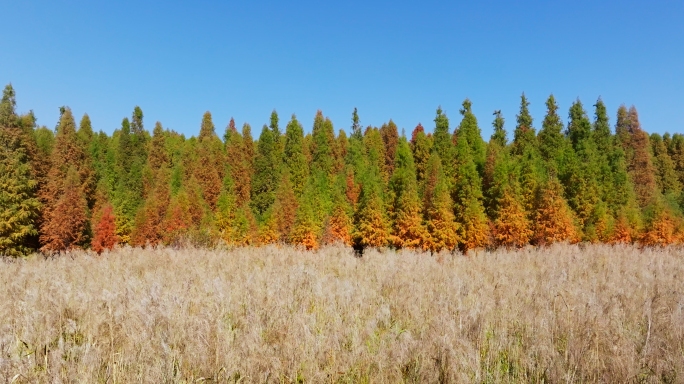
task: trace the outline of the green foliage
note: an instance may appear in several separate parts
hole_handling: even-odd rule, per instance
[[[427,167],[431,154],[432,142],[425,133],[423,128],[420,124],[413,130],[412,137],[410,144],[416,168],[416,178],[419,186],[419,190],[422,190],[422,186],[426,177]]]
[[[291,179],[294,191],[297,196],[301,196],[303,192],[304,188],[309,172],[308,162],[304,153],[304,140],[303,129],[293,113],[291,119],[286,128],[286,138],[284,152],[285,156],[284,161]]]
[[[522,155],[531,148],[536,148],[537,146],[536,133],[533,124],[533,119],[528,108],[530,104],[524,93],[521,96],[520,110],[518,115],[516,116],[517,124],[514,132],[513,151],[514,155]]]
[[[546,102],[547,110],[541,129],[538,136],[539,150],[541,156],[550,172],[556,175],[565,174],[570,150],[568,141],[563,132],[563,123],[557,112],[558,106],[553,95],[550,95]]]
[[[36,195],[37,182],[32,176],[29,162],[20,140],[21,136],[17,132],[18,128],[0,125],[0,255],[13,256],[22,256],[32,251],[28,243],[29,237],[38,235],[36,221],[39,216],[41,205]],[[1,119],[3,124],[11,124],[13,119],[13,91],[9,85],[5,90],[5,96],[0,104],[0,110],[6,115]]]
[[[335,137],[332,123],[329,118],[324,118],[322,113],[319,109],[314,120],[312,134],[312,162],[311,167],[312,171],[320,171],[328,175],[333,175]]]
[[[656,172],[656,182],[661,193],[666,194],[680,195],[682,191],[682,186],[677,175],[675,163],[670,156],[663,138],[657,133],[650,134],[650,142],[653,155],[653,160]]]
[[[486,146],[481,136],[481,132],[478,126],[477,119],[472,112],[472,102],[467,98],[462,104],[463,107],[460,112],[463,118],[457,130],[454,134],[454,137],[465,138],[468,142],[471,155],[480,175],[482,175],[484,168],[486,153]]]
[[[595,207],[600,201],[599,186],[597,181],[599,176],[598,160],[599,160],[595,145],[591,135],[591,124],[579,99],[570,107],[568,133],[575,155],[567,168],[567,174],[562,175],[566,196],[571,207],[582,224],[586,225]]]
[[[442,164],[446,179],[450,179],[454,177],[454,147],[452,139],[452,136],[449,131],[449,120],[440,107],[438,107],[434,121],[435,123],[435,127],[433,135],[433,142],[432,151],[440,156]]]
[[[274,131],[268,127],[264,125],[258,141],[257,152],[255,163],[254,176],[252,182],[251,205],[258,217],[264,214],[275,201],[275,191],[277,187],[278,181],[280,162],[277,148],[278,144],[275,140]]]
[[[501,147],[506,147],[508,143],[507,133],[504,127],[505,123],[505,119],[502,117],[501,110],[497,110],[492,114],[496,116],[492,124],[494,130],[492,135],[490,139],[490,143],[495,143]]]

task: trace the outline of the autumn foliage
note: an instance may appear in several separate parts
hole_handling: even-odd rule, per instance
[[[522,94],[510,142],[503,111],[494,111],[492,136],[485,142],[469,98],[463,101],[458,124],[452,127],[446,111],[438,107],[431,128],[418,123],[409,136],[391,120],[379,127],[362,125],[358,110],[353,111],[349,133],[344,125],[336,128],[323,111],[317,111],[309,128],[292,115],[283,131],[275,109],[255,140],[248,122],[239,131],[232,117],[222,137],[218,137],[210,111],[202,116],[197,137],[187,137],[156,122],[151,136],[145,129],[143,111],[138,105],[113,133],[96,132],[87,113],[78,124],[70,108],[62,106],[56,129],[37,126],[33,113],[17,114],[13,87],[7,86],[0,107],[0,255],[21,256],[37,251],[52,254],[83,248],[100,253],[115,246],[260,246],[268,244],[291,244],[312,250],[328,244],[344,244],[355,248],[386,247],[449,252],[495,247],[517,248],[561,242],[639,243],[644,246],[663,246],[684,240],[684,134],[646,134],[635,107],[619,107],[613,133],[603,100],[596,101],[593,117],[578,99],[571,104],[566,123],[553,95],[549,96],[539,132],[529,111],[530,101]]]
[[[106,250],[111,250],[118,242],[118,236],[116,235],[115,220],[113,213],[113,209],[111,205],[106,205],[95,227],[94,234],[95,234],[91,245],[92,250],[100,254]]]

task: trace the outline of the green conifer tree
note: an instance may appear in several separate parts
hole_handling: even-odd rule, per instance
[[[3,90],[3,97],[0,103],[0,255],[9,256],[23,256],[32,251],[28,239],[38,234],[36,223],[39,216],[41,205],[36,195],[37,181],[33,178],[29,161],[21,142],[21,136],[16,121],[14,91],[10,84]]]
[[[254,173],[252,184],[251,204],[253,209],[258,217],[263,216],[275,200],[275,192],[277,187],[278,181],[280,162],[278,155],[278,143],[275,141],[274,132],[275,131],[264,125],[258,141]]]
[[[517,124],[514,133],[513,149],[512,147],[513,154],[520,156],[524,154],[529,148],[537,149],[536,134],[533,124],[533,119],[529,112],[529,106],[530,104],[524,93],[521,95],[520,112],[516,117],[517,119]]]
[[[447,116],[442,111],[441,107],[437,108],[435,121],[435,127],[433,135],[433,140],[432,151],[438,154],[441,160],[444,173],[447,180],[451,180],[454,176],[454,146],[452,136],[449,131],[449,121]]]
[[[481,136],[481,132],[477,122],[477,119],[472,112],[472,102],[467,98],[462,104],[463,108],[459,110],[463,118],[454,135],[454,140],[458,137],[462,137],[466,139],[470,148],[470,152],[477,169],[481,176],[483,172],[486,155],[486,146]]]
[[[650,135],[650,141],[653,158],[654,167],[656,171],[656,183],[660,192],[667,195],[679,196],[683,190],[677,174],[675,164],[669,154],[664,140],[659,134],[654,133]]]
[[[290,176],[291,182],[296,196],[301,196],[303,192],[304,188],[309,172],[308,162],[304,153],[304,141],[303,128],[297,120],[295,115],[293,114],[291,119],[286,128],[286,138],[284,152],[284,162],[287,167],[287,171]]]
[[[430,157],[432,143],[425,133],[423,126],[419,123],[413,131],[410,144],[416,168],[416,177],[419,188],[419,193],[422,193],[424,181],[426,177],[427,167]]]

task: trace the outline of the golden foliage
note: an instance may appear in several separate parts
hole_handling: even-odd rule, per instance
[[[534,226],[534,232],[533,241],[538,245],[546,245],[558,242],[573,242],[577,240],[577,236],[571,211],[562,195],[562,188],[560,184],[556,179],[551,179],[541,192],[538,201]]]
[[[516,199],[514,194],[507,188],[498,205],[497,217],[493,224],[493,236],[496,245],[511,248],[519,248],[528,244],[532,236],[531,224],[527,219],[525,210],[521,203]]]

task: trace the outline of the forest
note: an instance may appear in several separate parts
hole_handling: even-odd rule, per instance
[[[590,112],[578,99],[570,106],[565,123],[553,94],[546,101],[546,113],[537,129],[528,109],[529,102],[523,93],[511,140],[500,110],[493,113],[493,135],[485,142],[469,99],[464,100],[456,120],[437,107],[433,126],[425,128],[419,123],[407,137],[391,119],[380,127],[363,127],[356,109],[352,113],[349,134],[342,128],[336,133],[332,121],[318,110],[308,133],[294,113],[285,124],[275,110],[255,138],[249,123],[238,128],[232,118],[220,137],[209,111],[199,119],[199,135],[188,138],[156,122],[150,134],[145,128],[143,111],[138,105],[111,135],[94,130],[87,113],[78,120],[68,107],[60,107],[60,118],[54,129],[38,126],[33,112],[17,113],[14,88],[5,86],[0,109],[0,255],[16,257],[36,252],[52,254],[87,248],[100,253],[119,244],[139,247],[196,245],[200,247],[229,246],[258,246],[282,242],[311,250],[334,242],[361,249],[366,247],[461,252],[481,248],[544,246],[559,242],[634,243],[643,246],[661,246],[684,241],[684,134],[649,134],[641,128],[636,107],[620,106],[612,126],[605,104],[599,97]]]

